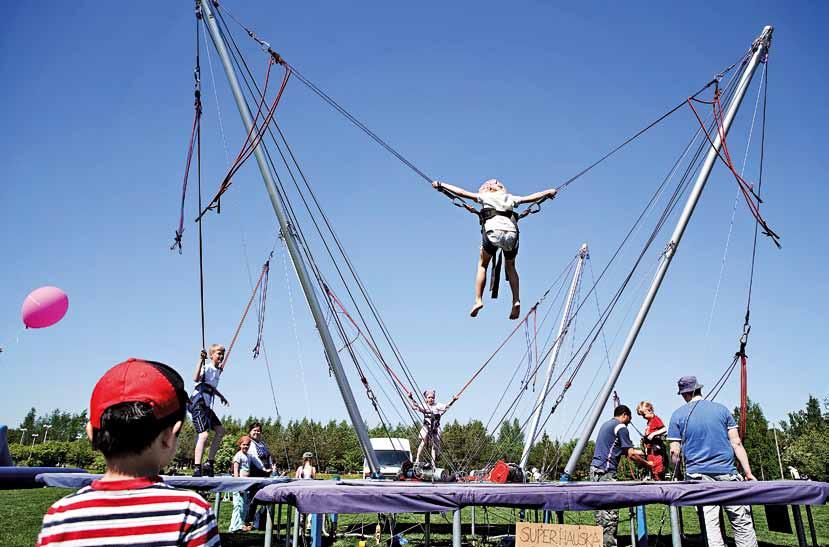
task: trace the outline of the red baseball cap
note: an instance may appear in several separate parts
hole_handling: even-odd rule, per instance
[[[109,408],[116,404],[128,402],[143,402],[150,405],[157,419],[161,419],[170,415],[182,408],[186,398],[181,377],[174,369],[161,363],[130,358],[108,370],[99,380],[94,387],[90,402],[90,421],[93,428],[100,429],[102,414]]]

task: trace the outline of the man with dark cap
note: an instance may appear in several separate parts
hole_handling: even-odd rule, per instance
[[[631,420],[631,410],[626,405],[618,405],[614,411],[614,417],[602,424],[597,435],[593,457],[590,466],[590,479],[596,482],[615,481],[618,465],[622,454],[644,467],[652,467],[653,463],[646,460],[639,451],[635,449],[631,441],[627,427]],[[616,535],[619,519],[618,510],[600,510],[595,512],[595,520],[598,525],[603,527],[603,541],[604,547],[613,547],[617,545]]]
[[[744,478],[738,473],[734,463],[734,458],[738,459],[747,480],[756,480],[751,471],[746,451],[742,444],[734,418],[724,405],[702,399],[702,386],[695,376],[684,376],[678,380],[678,393],[688,403],[674,412],[670,420],[667,437],[670,442],[671,460],[677,470],[680,456],[684,454],[686,476],[691,479],[707,481],[740,481]],[[749,506],[725,506],[726,513],[732,525],[736,547],[757,547],[757,542]],[[703,506],[708,546],[713,547],[726,547],[720,529],[719,506]]]

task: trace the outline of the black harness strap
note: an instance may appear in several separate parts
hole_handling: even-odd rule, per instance
[[[493,267],[491,272],[490,285],[491,299],[498,299],[500,272],[502,264],[503,252],[501,249],[497,249],[496,254],[493,258]]]

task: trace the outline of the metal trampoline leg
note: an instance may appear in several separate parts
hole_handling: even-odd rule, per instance
[[[276,531],[277,543],[279,540],[281,528],[282,504],[281,501],[276,507],[276,523],[275,527]]]
[[[453,526],[452,543],[453,547],[461,547],[461,534],[461,508],[459,508],[454,512],[453,519]]]
[[[323,514],[318,514],[316,513],[311,515],[311,547],[322,547],[322,523],[324,518]]]
[[[292,506],[288,504],[286,515],[286,522],[285,543],[285,547],[290,547],[291,535],[287,532],[291,529],[292,517],[294,513],[292,510]]]
[[[811,538],[813,547],[818,547],[818,545],[815,528],[814,521],[812,514],[811,509],[809,505],[805,505],[805,508],[807,516]]]
[[[791,507],[794,519],[796,531],[799,547],[807,547],[807,543],[803,523],[802,516],[799,505],[792,505]]]
[[[218,521],[221,503],[221,493],[217,492],[215,495],[214,505],[213,510],[215,517],[218,523]]]
[[[297,508],[295,512],[293,524],[292,542],[294,547],[298,547],[299,543],[300,527],[301,515]]]
[[[647,523],[646,506],[636,506],[637,524],[637,534],[636,547],[648,547],[648,534]]]
[[[670,514],[672,543],[672,547],[682,547],[682,532],[679,513],[680,508],[675,506],[669,506]]]
[[[266,507],[266,519],[265,530],[264,547],[271,547],[273,538],[273,504],[268,504]]]
[[[475,506],[471,506],[471,535],[473,539],[473,543],[474,541],[476,536],[475,531],[476,533],[475,526]]]
[[[423,536],[424,547],[430,547],[430,527],[431,529],[430,519],[431,513],[428,512],[424,514],[424,538]]]

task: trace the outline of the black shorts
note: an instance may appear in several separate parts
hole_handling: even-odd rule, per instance
[[[493,258],[499,249],[489,241],[484,232],[482,232],[482,249]],[[520,240],[520,233],[517,233],[514,248],[510,251],[503,250],[504,257],[508,260],[515,260],[518,253]]]
[[[194,427],[197,433],[201,433],[212,430],[221,424],[220,420],[212,409],[207,406],[202,398],[198,397],[195,401],[191,399],[188,405],[188,409],[193,420]]]

